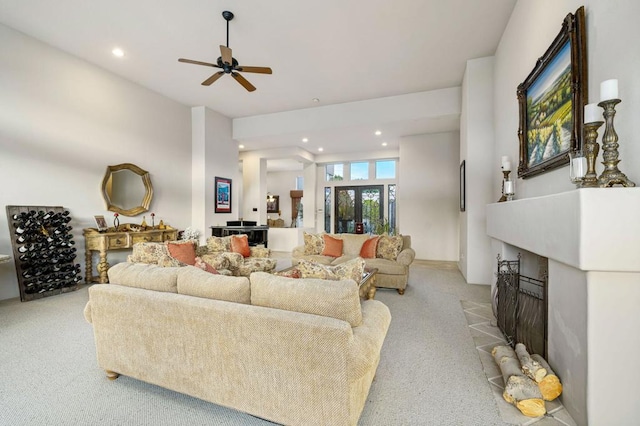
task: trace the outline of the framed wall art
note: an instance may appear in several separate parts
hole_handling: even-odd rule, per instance
[[[227,178],[215,177],[215,213],[232,213],[232,180]]]
[[[527,178],[556,168],[569,163],[569,151],[580,149],[582,142],[583,108],[588,97],[585,27],[584,7],[580,7],[575,14],[568,14],[564,19],[561,30],[524,82],[517,87],[517,95],[519,106],[519,158],[518,177]]]
[[[267,197],[267,213],[279,213],[279,196],[277,195],[272,195]]]

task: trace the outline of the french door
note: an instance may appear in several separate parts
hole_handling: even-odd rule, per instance
[[[384,217],[384,185],[371,185],[369,186],[349,186],[335,187],[335,220],[334,227],[335,233],[355,233],[356,227],[356,223],[362,223],[364,227],[364,233],[372,232],[377,224],[381,223]]]

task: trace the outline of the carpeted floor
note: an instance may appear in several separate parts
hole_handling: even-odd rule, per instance
[[[86,286],[75,292],[24,303],[14,300],[0,302],[0,425],[186,425],[201,424],[224,425],[266,425],[271,423],[254,417],[126,377],[110,382],[97,366],[91,326],[83,320],[82,310],[88,298]],[[497,404],[494,393],[485,373],[461,301],[483,303],[489,302],[489,286],[466,285],[454,264],[416,261],[412,267],[410,284],[403,297],[393,290],[379,290],[375,297],[389,306],[393,319],[383,348],[381,361],[359,424],[365,425],[506,425]],[[280,257],[278,270],[288,266],[290,260]]]

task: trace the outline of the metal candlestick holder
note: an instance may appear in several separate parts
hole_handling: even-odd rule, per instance
[[[617,164],[621,161],[617,159],[619,155],[618,150],[618,137],[614,127],[615,105],[622,101],[619,99],[613,99],[609,100],[601,101],[598,105],[604,109],[605,129],[602,140],[603,144],[603,157],[604,161],[602,163],[606,168],[598,178],[598,185],[601,187],[610,187],[614,185],[619,184],[625,187],[635,187],[635,183],[631,181],[618,169]]]
[[[603,121],[595,121],[597,122],[584,123],[585,134],[584,153],[587,163],[587,171],[579,187],[585,188],[588,187],[599,187],[597,175],[595,169],[596,160],[599,152],[599,145],[597,141],[598,134],[597,130],[603,123]]]
[[[509,177],[510,171],[510,170],[505,171],[504,169],[502,172],[503,174],[502,187],[501,189],[502,195],[498,202],[506,202],[508,199],[506,193],[505,195],[505,190],[504,185],[505,187],[505,181],[507,181]]]

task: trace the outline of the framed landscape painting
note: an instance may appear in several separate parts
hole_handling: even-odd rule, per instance
[[[215,177],[215,213],[232,213],[232,183],[231,179],[223,178],[219,177]]]
[[[537,62],[535,67],[523,83],[518,86],[517,93],[519,108],[519,125],[518,134],[520,146],[518,177],[527,178],[556,168],[568,164],[570,151],[580,148],[582,139],[583,109],[587,99],[587,79],[584,8],[580,7],[575,14],[568,14],[563,22],[562,29],[546,52]]]

